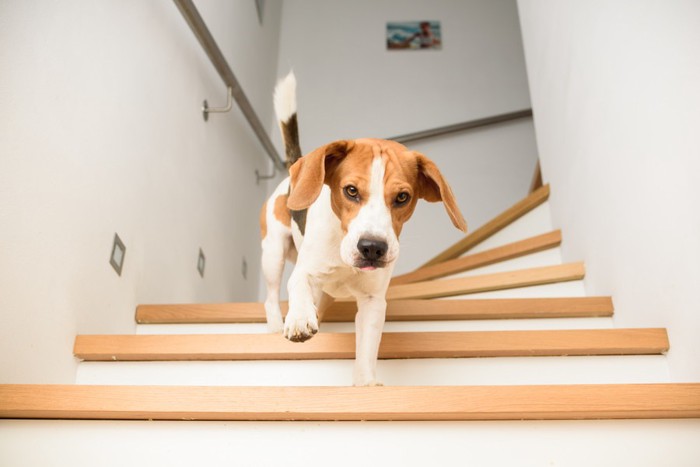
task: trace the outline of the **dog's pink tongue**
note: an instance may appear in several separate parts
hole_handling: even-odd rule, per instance
[[[363,271],[372,271],[376,269],[376,267],[372,266],[366,266],[361,268],[359,268]]]

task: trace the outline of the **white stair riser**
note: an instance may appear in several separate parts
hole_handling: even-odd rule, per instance
[[[421,321],[385,322],[384,332],[416,332],[481,331],[520,330],[581,329],[608,329],[613,327],[612,318],[606,317],[599,318],[568,318],[534,319],[471,320],[453,321]],[[242,323],[240,324],[179,324],[141,325],[137,326],[136,334],[145,335],[222,334],[255,334],[268,332],[266,324],[262,323]],[[322,323],[320,329],[321,333],[355,332],[355,325],[352,321],[345,323]]]
[[[518,385],[543,384],[653,383],[668,382],[668,373],[665,357],[658,355],[645,356],[542,357],[519,357],[435,359],[379,360],[376,373],[380,381],[386,385]],[[77,384],[120,385],[157,385],[272,386],[346,386],[352,384],[353,360],[305,361],[247,361],[151,362],[83,362],[78,366]]]
[[[556,247],[547,250],[500,262],[463,272],[443,277],[439,279],[448,279],[504,272],[508,272],[516,270],[557,265],[563,264],[561,256],[561,251],[560,247]]]
[[[498,298],[540,298],[563,297],[582,297],[586,296],[583,279],[565,282],[501,290],[446,297],[442,299]]]
[[[121,467],[126,465],[209,466],[331,465],[337,467],[365,465],[440,466],[456,465],[533,467],[538,466],[597,467],[656,467],[661,466],[696,467],[700,458],[700,420],[612,420],[590,421],[387,422],[234,422],[40,421],[0,420],[0,465],[34,467],[70,466],[75,467]]]
[[[469,250],[466,254],[473,254],[521,240],[550,232],[555,229],[552,226],[549,202],[545,202],[520,218]]]

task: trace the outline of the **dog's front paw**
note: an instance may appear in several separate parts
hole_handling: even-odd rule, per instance
[[[266,301],[264,305],[266,316],[267,327],[269,333],[278,333],[282,332],[284,324],[281,312],[279,306],[278,302],[274,301]]]
[[[268,333],[274,334],[278,334],[279,333],[283,330],[283,326],[284,326],[283,322],[280,318],[279,320],[268,320],[267,323],[267,327]]]
[[[284,328],[284,337],[293,342],[303,342],[309,339],[318,332],[319,327],[318,320],[314,314],[301,316],[290,312],[285,319]]]
[[[378,386],[383,386],[383,384],[377,381],[375,368],[365,368],[362,366],[357,364],[358,362],[356,361],[356,365],[353,372],[353,386],[359,387]]]

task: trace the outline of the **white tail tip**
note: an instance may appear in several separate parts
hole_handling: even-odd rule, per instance
[[[296,79],[294,73],[290,72],[287,76],[280,80],[275,88],[274,95],[274,105],[276,115],[279,121],[284,122],[288,121],[291,116],[297,112],[296,99]]]

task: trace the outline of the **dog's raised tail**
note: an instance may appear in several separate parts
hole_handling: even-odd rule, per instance
[[[287,169],[302,156],[299,141],[296,98],[296,79],[294,73],[290,72],[286,77],[280,80],[275,88],[274,95],[274,102],[275,112],[280,125],[282,135],[285,146],[286,160]]]

